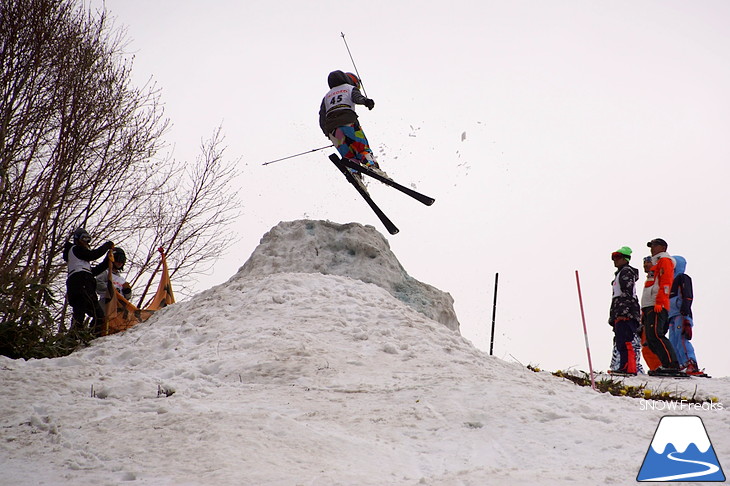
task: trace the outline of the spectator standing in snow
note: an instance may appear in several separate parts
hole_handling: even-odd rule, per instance
[[[642,324],[640,327],[640,335],[641,353],[650,371],[655,370],[661,366],[661,362],[658,357],[654,354],[648,346],[646,336],[646,330]],[[654,281],[654,273],[652,269],[653,265],[651,256],[648,256],[643,259],[643,267],[646,274],[646,280],[644,289],[653,285]],[[643,321],[643,303],[642,305],[642,323]],[[643,294],[642,296],[642,302],[643,300]]]
[[[693,334],[693,320],[691,308],[693,300],[693,292],[692,279],[685,273],[686,261],[684,257],[674,255],[675,265],[674,279],[671,290],[670,297],[669,324],[669,339],[675,350],[680,368],[688,374],[702,374],[703,372],[698,369],[695,351],[691,341]]]
[[[331,72],[328,76],[328,84],[330,89],[321,102],[319,113],[319,124],[322,131],[332,142],[342,158],[350,159],[369,168],[379,170],[379,166],[375,159],[366,137],[360,125],[355,109],[356,104],[364,105],[371,111],[374,107],[374,101],[364,96],[360,90],[361,82],[355,74],[338,71]],[[360,173],[351,169],[352,174],[360,178]]]
[[[104,312],[101,307],[96,292],[96,283],[95,276],[109,268],[106,261],[92,267],[91,262],[104,256],[113,246],[112,242],[108,241],[101,246],[93,250],[90,249],[91,236],[84,228],[78,228],[72,235],[72,240],[65,244],[63,252],[63,259],[68,263],[68,277],[66,283],[68,301],[73,310],[71,330],[80,331],[84,326],[84,321],[87,315],[91,317],[91,332],[99,336],[103,330]]]
[[[679,366],[673,346],[666,336],[669,324],[670,295],[674,273],[674,263],[672,258],[667,252],[668,245],[664,239],[658,238],[648,241],[647,246],[651,249],[652,259],[653,282],[649,286],[649,281],[646,282],[642,296],[642,324],[645,328],[647,345],[660,361],[662,366],[653,371],[658,373],[679,371]]]
[[[126,255],[123,248],[115,247],[112,253],[113,260],[112,267],[112,286],[127,300],[131,300],[131,286],[121,274],[126,261]],[[109,272],[106,271],[96,276],[96,289],[100,302],[104,305],[108,303],[112,297],[109,291],[108,283],[109,281]]]
[[[66,293],[68,297],[68,302],[73,310],[73,319],[71,323],[71,330],[76,331],[82,330],[87,315],[91,317],[91,332],[98,336],[101,335],[104,319],[104,312],[99,304],[99,300],[96,295],[96,281],[94,277],[104,271],[108,266],[105,261],[92,268],[91,262],[100,258],[114,247],[114,243],[108,241],[95,250],[90,249],[91,237],[84,228],[78,228],[71,236],[71,241],[66,242],[63,249],[63,258],[68,264],[68,277],[66,281]]]
[[[613,371],[616,373],[633,375],[637,374],[637,359],[633,343],[639,324],[641,312],[635,286],[639,276],[638,270],[629,265],[632,251],[629,247],[624,246],[612,253],[611,257],[616,268],[615,276],[611,286],[613,290],[609,316],[609,323],[614,331],[614,342],[620,357],[618,368]]]

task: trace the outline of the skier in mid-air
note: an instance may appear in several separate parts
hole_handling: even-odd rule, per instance
[[[376,160],[358,120],[354,105],[361,104],[372,110],[375,102],[361,93],[361,82],[357,75],[337,70],[328,74],[329,90],[321,102],[319,113],[320,128],[337,149],[339,155],[331,154],[329,158],[364,199],[385,226],[390,234],[396,234],[400,231],[371,198],[362,178],[365,174],[407,195],[428,206],[434,203],[435,199],[396,182],[381,170]]]
[[[361,165],[374,169],[384,175],[375,159],[366,137],[359,123],[355,108],[356,104],[364,105],[371,111],[375,104],[373,100],[363,95],[360,90],[361,83],[358,77],[354,74],[337,70],[328,74],[328,84],[330,89],[321,102],[319,113],[319,123],[323,132],[334,145],[342,158],[353,160]],[[352,169],[348,170],[360,180],[360,173]]]

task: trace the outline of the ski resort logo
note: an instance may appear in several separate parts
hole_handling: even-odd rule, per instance
[[[666,416],[661,418],[640,470],[637,477],[638,482],[682,481],[695,482],[724,482],[726,478],[720,465],[701,418],[697,416]]]

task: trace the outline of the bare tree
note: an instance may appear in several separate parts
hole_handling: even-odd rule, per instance
[[[53,305],[51,315],[57,320],[63,309],[65,267],[59,256],[63,245],[73,228],[84,225],[93,235],[134,245],[143,257],[135,260],[136,280],[151,272],[157,246],[166,246],[173,272],[183,280],[220,254],[231,238],[216,238],[211,246],[210,234],[231,221],[236,199],[218,200],[234,173],[222,160],[220,127],[194,165],[182,164],[158,157],[168,125],[160,100],[160,92],[153,83],[136,89],[130,82],[132,61],[124,54],[124,32],[113,28],[105,11],[87,12],[78,0],[3,0],[0,15],[0,324],[52,326],[52,320],[38,306]]]
[[[231,181],[236,174],[236,161],[225,161],[222,131],[219,126],[210,139],[201,143],[201,154],[194,164],[185,164],[167,177],[166,186],[171,191],[166,197],[151,201],[148,206],[141,208],[139,219],[142,223],[136,237],[139,246],[136,252],[137,258],[132,258],[136,271],[134,277],[128,277],[134,288],[144,285],[137,305],[141,307],[159,267],[157,249],[160,245],[171,256],[170,275],[175,282],[175,287],[185,293],[194,276],[207,270],[236,239],[236,234],[228,229],[238,214],[239,205],[237,192],[232,187]],[[173,198],[176,204],[169,204]]]

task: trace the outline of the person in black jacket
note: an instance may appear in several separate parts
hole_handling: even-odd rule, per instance
[[[614,342],[620,356],[620,364],[614,373],[633,375],[637,374],[637,359],[633,342],[639,327],[639,323],[641,316],[641,311],[635,288],[639,273],[637,269],[629,265],[632,250],[625,246],[612,253],[611,257],[616,268],[615,277],[612,283],[613,292],[608,323],[612,326],[615,335]]]
[[[96,336],[100,336],[103,330],[104,312],[101,307],[96,292],[96,283],[95,276],[109,269],[107,259],[92,268],[91,262],[102,257],[115,245],[110,240],[94,250],[90,249],[91,236],[84,228],[79,228],[72,234],[72,240],[65,244],[63,252],[63,259],[68,263],[68,277],[66,283],[68,301],[73,310],[73,316],[71,330],[78,331],[84,329],[84,321],[87,315],[92,319],[90,329]]]
[[[379,171],[380,168],[373,154],[368,141],[359,123],[355,108],[356,104],[364,105],[371,111],[374,107],[374,101],[364,96],[360,90],[360,80],[355,74],[338,71],[331,72],[328,76],[328,84],[330,89],[321,102],[319,113],[319,124],[322,131],[332,142],[342,158],[350,159],[360,164]],[[350,168],[351,172],[359,178],[360,174]]]

